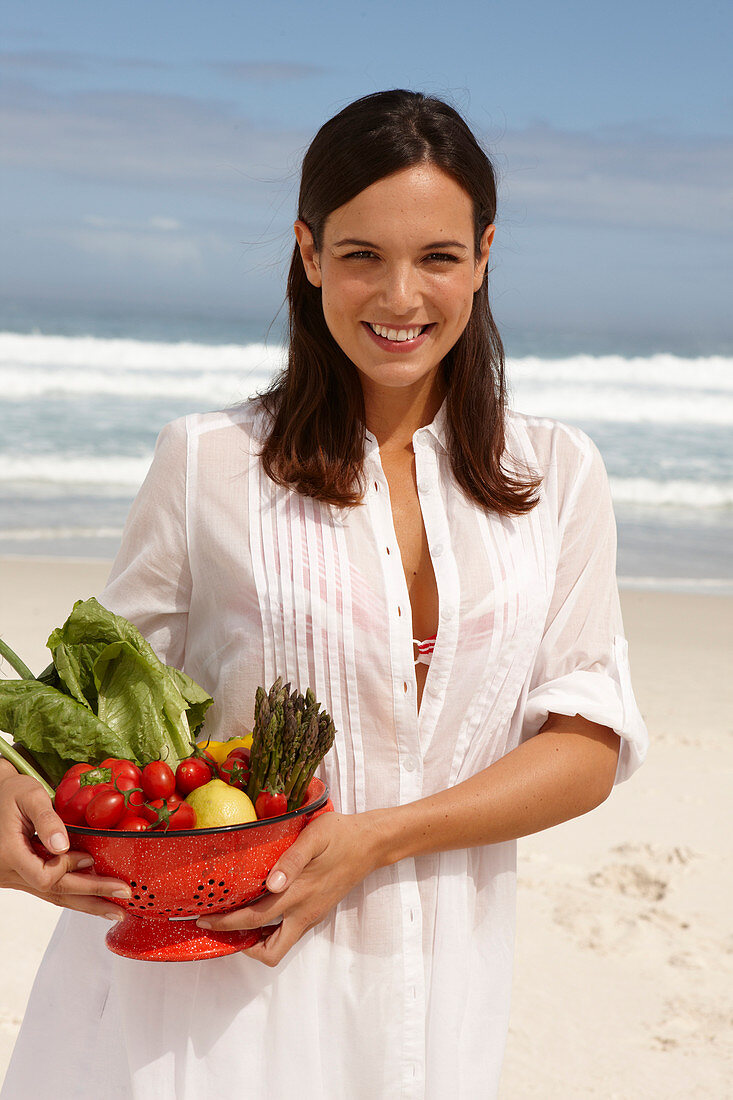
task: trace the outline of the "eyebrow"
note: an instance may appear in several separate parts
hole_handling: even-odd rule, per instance
[[[426,250],[434,250],[448,248],[458,248],[468,252],[467,246],[461,242],[452,240],[430,242],[422,247]],[[364,240],[350,238],[347,238],[334,242],[333,247],[338,247],[351,246],[372,249],[376,249],[378,246],[371,242]]]

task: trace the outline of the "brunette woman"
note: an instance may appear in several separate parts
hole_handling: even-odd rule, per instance
[[[47,846],[63,826],[31,782],[2,775],[4,882],[67,906],[36,983],[3,1095],[147,1098],[261,1097],[337,1100],[495,1096],[507,1028],[513,947],[516,838],[591,810],[642,761],[647,737],[631,691],[615,578],[614,523],[605,471],[594,445],[579,430],[507,410],[502,345],[488,305],[488,270],[497,201],[493,168],[461,116],[440,100],[399,89],[361,98],[321,127],[305,157],[289,279],[290,347],[287,369],[264,396],[235,409],[177,420],[162,432],[150,472],[132,509],[103,602],[135,622],[166,662],[182,667],[215,697],[206,733],[224,739],[247,724],[256,687],[280,676],[302,689],[310,685],[336,721],[337,740],[322,769],[337,810],[311,823],[269,876],[265,900],[207,922],[216,928],[280,927],[250,951],[206,963],[148,964],[114,958],[102,943],[110,883],[73,873],[79,857],[69,852],[44,869],[22,845],[34,825]]]

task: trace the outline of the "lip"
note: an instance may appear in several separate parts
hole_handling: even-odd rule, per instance
[[[401,341],[391,341],[375,333],[368,322],[361,322],[364,328],[373,341],[383,350],[393,353],[398,354],[414,350],[419,347],[427,340],[436,324],[434,323],[428,324],[420,335],[411,340]]]

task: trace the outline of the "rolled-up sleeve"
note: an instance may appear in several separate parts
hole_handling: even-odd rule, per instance
[[[559,453],[547,489],[557,502],[559,550],[555,584],[544,631],[532,672],[524,717],[523,738],[536,734],[550,713],[581,717],[613,729],[622,738],[615,782],[626,780],[644,760],[648,743],[647,730],[634,697],[615,574],[616,550],[616,530],[607,475],[599,452],[583,433],[573,433],[576,461],[571,464]]]

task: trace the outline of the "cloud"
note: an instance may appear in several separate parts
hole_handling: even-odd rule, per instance
[[[151,185],[188,191],[207,190],[241,199],[244,191],[294,174],[293,154],[304,148],[310,135],[290,129],[258,126],[225,101],[206,101],[187,95],[113,91],[51,93],[17,80],[7,86],[0,110],[0,162],[11,168],[58,172],[71,179],[138,187]]]
[[[154,216],[147,221],[151,229],[167,233],[173,232],[181,229],[181,223],[177,220],[173,218],[162,216]]]
[[[45,226],[39,232],[79,252],[115,264],[130,265],[141,264],[178,273],[181,268],[200,269],[204,252],[211,253],[218,242],[211,238],[204,240],[203,235],[182,231],[181,223],[175,219],[159,216],[142,221],[86,214],[79,223],[53,227]]]
[[[252,211],[259,202],[271,208],[278,189],[290,204],[297,187],[297,164],[314,131],[257,124],[232,102],[183,95],[116,91],[50,93],[17,80],[8,84],[0,115],[0,162],[8,168],[56,172],[76,181],[133,188],[150,187],[225,197]],[[682,136],[638,127],[588,131],[568,131],[538,122],[521,130],[506,130],[498,141],[491,142],[501,181],[501,217],[505,224],[554,224],[647,230],[687,230],[718,235],[731,233],[733,204],[733,139],[726,136]],[[290,73],[310,66],[284,66]]]
[[[605,132],[569,132],[538,124],[523,130],[505,133],[497,149],[502,191],[510,208],[509,218],[526,217],[532,223],[577,223],[652,230],[663,229],[731,233],[733,206],[733,140],[728,137],[679,137],[640,130],[625,131],[617,127]]]
[[[100,69],[107,71],[111,69],[130,70],[159,70],[168,69],[172,66],[165,63],[138,58],[100,57],[100,55],[74,51],[46,50],[34,50],[32,51],[0,51],[0,69],[4,71],[13,70],[25,73],[31,70],[35,72],[69,72],[84,73]]]

